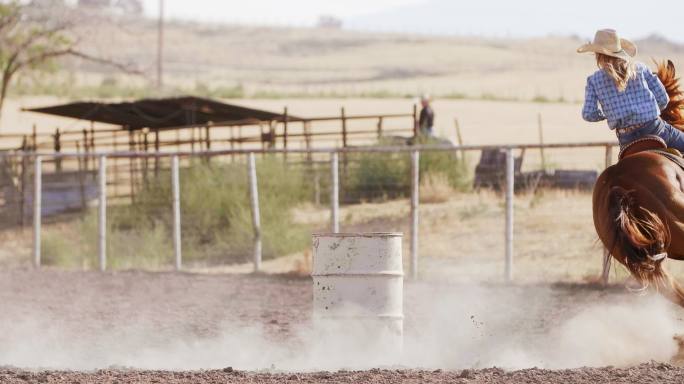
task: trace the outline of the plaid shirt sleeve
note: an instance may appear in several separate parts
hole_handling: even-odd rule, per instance
[[[584,106],[582,112],[583,119],[590,122],[597,122],[606,119],[606,117],[599,107],[598,104],[598,96],[589,78],[587,81],[585,92],[585,99]]]
[[[655,97],[659,107],[661,111],[668,105],[669,99],[666,90],[664,86],[658,77],[653,74],[650,70],[645,70],[644,75],[645,79],[649,88]]]

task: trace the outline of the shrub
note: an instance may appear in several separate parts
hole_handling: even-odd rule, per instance
[[[246,166],[242,163],[228,164],[215,162],[206,164],[197,162],[181,169],[181,226],[183,259],[185,263],[209,264],[242,262],[250,259],[253,247],[253,229],[247,182]],[[134,204],[108,207],[108,265],[114,268],[157,268],[172,265],[173,256],[170,172],[162,171],[138,192]],[[299,168],[288,166],[279,159],[267,157],[257,161],[262,232],[263,258],[269,259],[306,249],[309,244],[309,228],[291,222],[291,209],[311,196],[310,187],[305,183],[303,171]],[[69,227],[46,231],[43,244],[49,264],[72,267],[77,266],[96,267],[97,250],[96,246],[97,232],[96,218],[94,210]]]
[[[400,153],[361,153],[349,155],[350,169],[342,189],[347,203],[362,200],[372,200],[408,197],[410,193],[411,183],[411,170],[410,155],[406,152]],[[420,163],[419,167],[421,180],[435,175],[444,179],[450,188],[461,191],[465,191],[471,188],[471,178],[468,171],[467,162],[459,157],[459,154],[453,151],[422,151],[420,155]],[[416,140],[416,144],[433,145],[445,145],[444,141],[433,138],[421,137]],[[393,144],[381,140],[378,145]]]
[[[444,174],[438,173],[429,173],[421,180],[419,198],[421,203],[439,203],[446,202],[454,192],[454,191],[450,184],[448,179]]]
[[[362,200],[383,200],[408,196],[410,192],[410,156],[406,153],[358,153],[349,155],[350,168],[347,178],[348,183],[343,183],[342,190],[345,202],[354,202]],[[344,177],[344,172],[340,175]]]
[[[459,157],[459,153],[452,151],[423,151],[420,155],[420,168],[421,179],[429,175],[440,174],[447,178],[449,185],[456,190],[461,191],[466,191],[470,189],[472,184],[470,175],[468,171],[468,165],[466,160]],[[450,145],[439,139],[422,137],[418,139],[418,144],[435,145]]]

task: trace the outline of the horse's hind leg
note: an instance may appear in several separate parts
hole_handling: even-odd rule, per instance
[[[681,286],[678,281],[674,279],[664,267],[661,263],[657,271],[653,273],[649,279],[650,281],[655,287],[657,291],[669,300],[683,307],[684,307],[684,287]]]

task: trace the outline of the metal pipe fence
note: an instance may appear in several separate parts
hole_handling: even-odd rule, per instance
[[[509,282],[513,280],[513,230],[514,220],[513,204],[514,196],[514,185],[515,181],[514,176],[514,158],[512,148],[506,148],[506,190],[505,194],[506,206],[505,245],[505,279]]]
[[[98,191],[99,198],[98,205],[98,241],[99,265],[100,271],[104,271],[107,265],[106,258],[106,238],[107,226],[106,222],[107,218],[107,178],[106,174],[107,166],[107,158],[105,155],[101,155],[98,162],[99,172],[98,171],[99,177],[98,182],[99,186]]]
[[[28,157],[43,156],[56,159],[69,157],[80,158],[93,158],[103,155],[113,158],[169,158],[175,156],[211,157],[229,155],[246,155],[250,153],[259,154],[298,154],[361,153],[396,153],[400,152],[409,153],[415,151],[448,152],[477,151],[492,149],[510,149],[517,150],[550,149],[595,148],[604,148],[606,152],[606,159],[612,158],[612,149],[619,146],[618,142],[608,141],[602,142],[555,143],[539,144],[483,145],[424,145],[402,146],[363,146],[338,148],[284,149],[280,148],[270,149],[228,149],[192,151],[156,152],[122,151],[114,152],[95,151],[87,153],[79,152],[62,152],[58,153],[37,151],[38,152],[12,151],[0,152],[0,158],[13,156]]]
[[[504,265],[504,280],[509,282],[514,280],[514,235],[515,163],[514,150],[553,148],[605,148],[605,165],[609,166],[612,161],[612,150],[616,143],[599,143],[541,144],[496,146],[430,146],[333,148],[302,150],[282,150],[278,149],[261,151],[236,150],[232,151],[220,150],[196,152],[159,153],[137,152],[97,153],[61,153],[57,154],[25,153],[0,154],[0,160],[4,156],[16,156],[32,159],[34,163],[33,216],[33,258],[36,268],[41,266],[41,228],[43,165],[45,157],[54,160],[67,157],[86,158],[98,158],[98,227],[98,240],[97,244],[99,269],[104,272],[107,268],[107,203],[108,199],[107,176],[107,165],[109,159],[134,158],[170,158],[171,189],[172,201],[168,208],[171,212],[174,264],[176,270],[181,270],[183,266],[181,219],[180,157],[187,157],[191,159],[209,159],[213,157],[229,155],[247,155],[246,168],[252,224],[253,246],[253,269],[256,273],[262,269],[262,229],[259,194],[259,187],[255,154],[268,154],[283,153],[313,155],[329,155],[330,179],[330,232],[335,233],[340,232],[340,215],[339,211],[340,191],[339,183],[340,165],[339,157],[352,153],[403,153],[410,156],[410,275],[414,280],[419,277],[419,252],[418,241],[420,233],[419,219],[420,199],[420,168],[421,154],[448,152],[480,151],[486,149],[500,149],[505,151],[505,226],[502,230],[505,240],[505,247],[503,251]],[[610,266],[603,263],[603,278],[608,279],[606,270]]]
[[[173,216],[173,242],[174,252],[175,270],[181,270],[182,266],[181,235],[181,222],[180,199],[180,188],[179,165],[179,160],[178,156],[172,156],[172,184]]]

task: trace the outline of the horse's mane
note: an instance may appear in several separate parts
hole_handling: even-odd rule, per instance
[[[684,92],[680,89],[679,80],[676,76],[674,64],[669,60],[666,62],[657,63],[658,66],[657,75],[665,87],[670,100],[666,108],[661,113],[662,119],[684,132]]]

